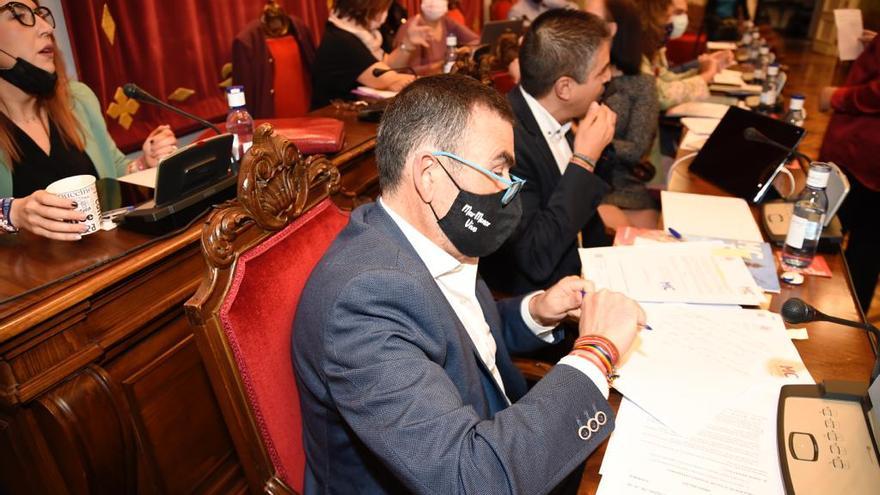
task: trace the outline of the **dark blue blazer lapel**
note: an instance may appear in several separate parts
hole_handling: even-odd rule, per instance
[[[455,322],[460,341],[468,346],[481,372],[481,384],[486,396],[489,417],[508,406],[508,401],[489,370],[480,356],[470,336],[445,296],[436,283],[431,283],[427,289],[434,293],[430,296],[439,303],[449,314],[450,319]],[[417,261],[424,270],[424,276],[432,280],[430,273],[409,241],[388,213],[377,202],[372,205],[372,210],[364,216],[366,222],[380,229],[392,239],[406,255]],[[477,290],[478,300],[485,316],[489,310],[498,313],[493,300],[490,305],[479,297],[481,291]],[[496,346],[500,349],[505,345],[499,330],[490,326],[490,330],[496,341]],[[503,353],[509,363],[509,357],[505,347]],[[520,374],[519,378],[523,381],[523,388],[525,383]],[[508,380],[503,377],[506,387]],[[501,353],[497,352],[496,361]],[[505,365],[506,371],[510,367]]]

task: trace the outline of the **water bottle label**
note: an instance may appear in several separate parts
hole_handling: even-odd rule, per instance
[[[785,243],[795,249],[802,249],[804,241],[810,221],[804,218],[792,215],[789,228]]]
[[[770,106],[775,104],[775,92],[771,90],[769,91],[765,91],[761,93],[760,100],[761,104]]]
[[[232,155],[234,160],[238,161],[240,157],[239,156],[239,137],[237,134],[233,134]]]

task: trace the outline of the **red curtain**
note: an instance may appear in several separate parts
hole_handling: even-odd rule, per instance
[[[223,66],[231,61],[231,46],[233,38],[249,21],[258,18],[266,0],[63,0],[64,12],[80,77],[99,97],[111,135],[122,150],[129,151],[139,148],[147,134],[159,124],[168,123],[180,135],[195,129],[198,125],[165,110],[142,104],[133,116],[128,130],[122,124],[126,121],[106,115],[118,88],[127,82],[133,82],[159,98],[167,100],[179,88],[193,91],[192,95],[182,101],[170,101],[187,111],[213,121],[222,121],[227,111],[223,87],[218,85],[224,80],[222,72]],[[302,17],[313,29],[317,41],[327,15],[326,1],[285,0],[289,13]],[[114,26],[112,44],[105,27]]]
[[[224,90],[220,85],[224,80],[222,68],[231,61],[232,40],[250,21],[258,18],[266,0],[61,0],[80,79],[98,95],[112,137],[124,152],[137,149],[151,130],[160,124],[169,123],[178,135],[195,130],[198,125],[167,111],[143,104],[132,114],[120,118],[119,109],[130,110],[125,101],[114,101],[117,91],[126,82],[133,82],[166,102],[175,93],[193,93],[184,99],[169,102],[189,112],[212,121],[222,121],[227,111]],[[317,46],[328,14],[328,0],[280,0],[288,12],[303,19],[312,30]],[[482,23],[482,0],[462,0],[461,8],[469,26],[477,29]],[[419,10],[420,0],[399,0],[413,16]]]

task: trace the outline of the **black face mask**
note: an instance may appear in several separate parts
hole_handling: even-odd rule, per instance
[[[16,62],[10,69],[0,69],[0,77],[27,93],[39,97],[47,97],[54,93],[58,77],[57,73],[44,70],[19,57],[15,57]],[[0,49],[0,52],[4,53],[12,57],[12,55]]]
[[[519,196],[514,197],[505,207],[501,202],[505,191],[484,195],[472,193],[461,189],[452,177],[446,172],[459,191],[450,209],[442,219],[438,217],[432,206],[431,207],[441,229],[460,253],[469,257],[484,257],[496,251],[510,236],[519,224],[522,210]]]

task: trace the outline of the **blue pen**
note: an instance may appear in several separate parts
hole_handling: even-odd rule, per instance
[[[677,231],[671,227],[666,228],[670,234],[674,238],[678,240],[683,240],[683,236]]]
[[[648,330],[650,331],[654,329],[650,326],[646,324],[640,324],[640,327],[646,330]],[[585,297],[586,295],[586,291],[582,290],[580,290],[582,297]]]

